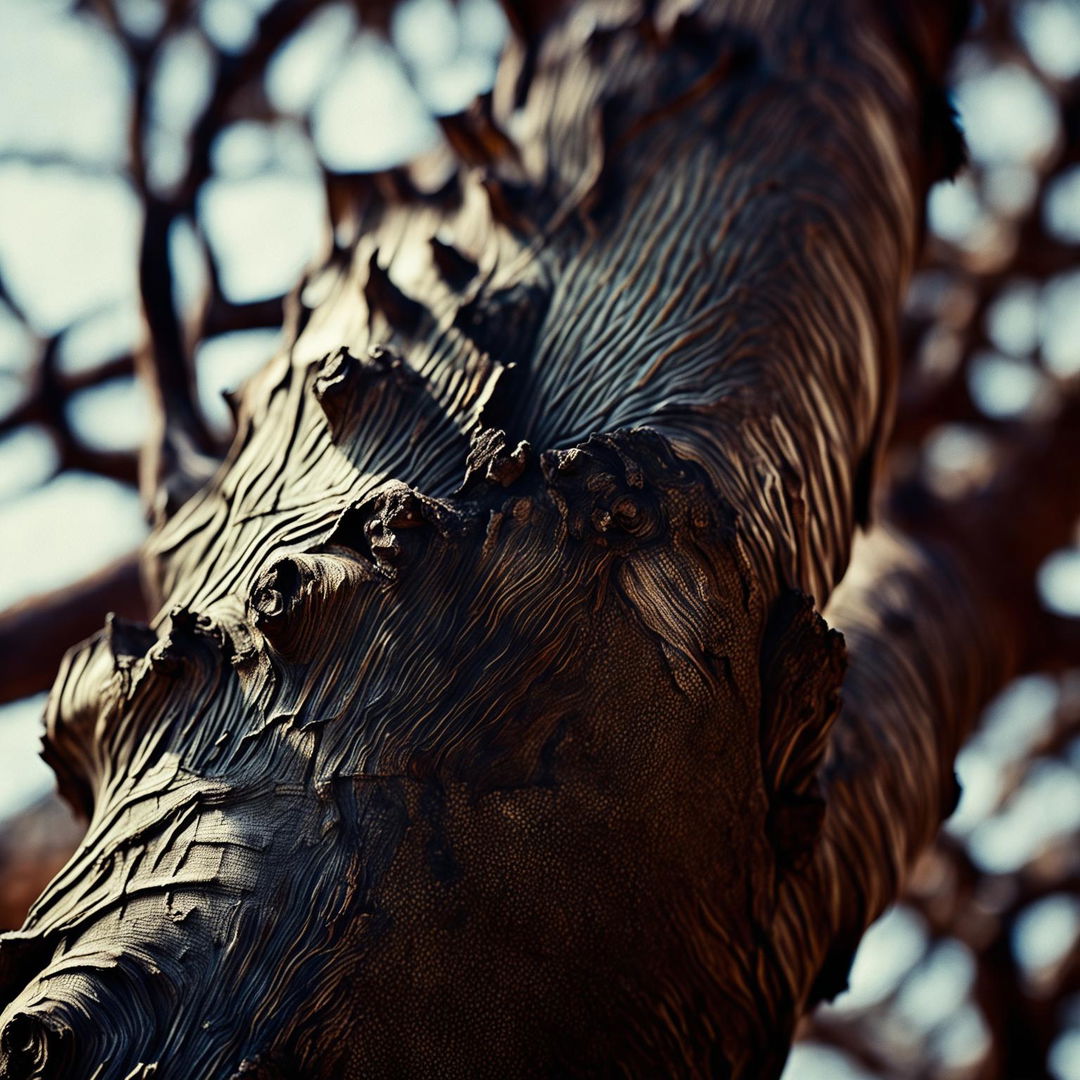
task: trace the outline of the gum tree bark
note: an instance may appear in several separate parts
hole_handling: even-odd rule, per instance
[[[777,1076],[801,1011],[841,988],[853,948],[955,799],[951,760],[978,706],[1008,673],[1008,621],[977,567],[873,529],[838,594],[890,427],[897,380],[896,312],[915,254],[927,185],[959,162],[959,141],[938,83],[965,12],[931,0],[718,0],[697,7],[585,1],[566,11],[514,10],[517,35],[492,98],[444,124],[450,153],[416,170],[331,184],[335,247],[292,297],[287,346],[235,399],[237,437],[216,476],[169,517],[184,482],[166,477],[143,569],[156,617],[148,627],[117,619],[67,656],[48,705],[46,753],[66,797],[90,818],[86,840],[1,950],[3,1077]]]

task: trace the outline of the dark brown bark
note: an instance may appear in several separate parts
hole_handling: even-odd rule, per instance
[[[939,84],[963,5],[840,0],[767,4],[730,1],[679,16],[671,7],[580,3],[571,14],[532,9],[491,102],[445,125],[461,165],[433,194],[402,173],[332,191],[339,240],[351,223],[356,236],[309,279],[324,300],[313,310],[291,300],[292,341],[239,396],[236,440],[216,477],[155,531],[143,561],[159,613],[147,627],[116,618],[66,659],[49,703],[47,753],[67,798],[91,819],[87,839],[1,950],[3,1075],[92,1077],[662,1075],[764,1077],[779,1073],[799,1013],[841,986],[852,948],[952,804],[952,758],[979,705],[1006,675],[1013,646],[996,613],[977,604],[979,566],[876,532],[867,537],[841,590],[857,521],[867,521],[897,389],[896,308],[915,256],[924,189],[958,154]]]

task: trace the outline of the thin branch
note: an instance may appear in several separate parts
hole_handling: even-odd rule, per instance
[[[72,643],[87,637],[101,626],[105,614],[110,611],[131,618],[146,618],[145,606],[140,589],[138,556],[133,552],[81,581],[62,589],[32,597],[0,614],[0,702],[11,701],[47,689],[51,684],[62,656]]]

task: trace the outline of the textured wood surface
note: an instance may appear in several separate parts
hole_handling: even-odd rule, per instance
[[[0,1055],[6,1077],[776,1076],[806,1003],[838,990],[860,932],[894,894],[906,863],[950,808],[952,755],[978,704],[1004,674],[1004,647],[967,603],[963,573],[884,535],[869,539],[834,608],[851,652],[819,616],[848,565],[857,520],[865,522],[896,393],[895,311],[915,256],[925,186],[957,156],[939,85],[955,14],[949,4],[732,1],[685,14],[675,5],[583,4],[545,18],[540,7],[504,62],[493,98],[443,124],[453,155],[331,191],[336,244],[292,298],[289,345],[236,398],[237,437],[219,473],[154,532],[143,565],[157,614],[149,628],[118,619],[68,655],[49,704],[47,754],[67,798],[91,818],[87,839],[0,951],[6,999]]]

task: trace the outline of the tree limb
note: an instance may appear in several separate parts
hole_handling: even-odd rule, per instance
[[[48,688],[54,678],[60,661],[72,642],[85,638],[101,625],[104,615],[110,611],[132,618],[146,617],[139,581],[138,554],[133,552],[81,581],[62,589],[32,597],[0,613],[0,703],[15,700]]]

